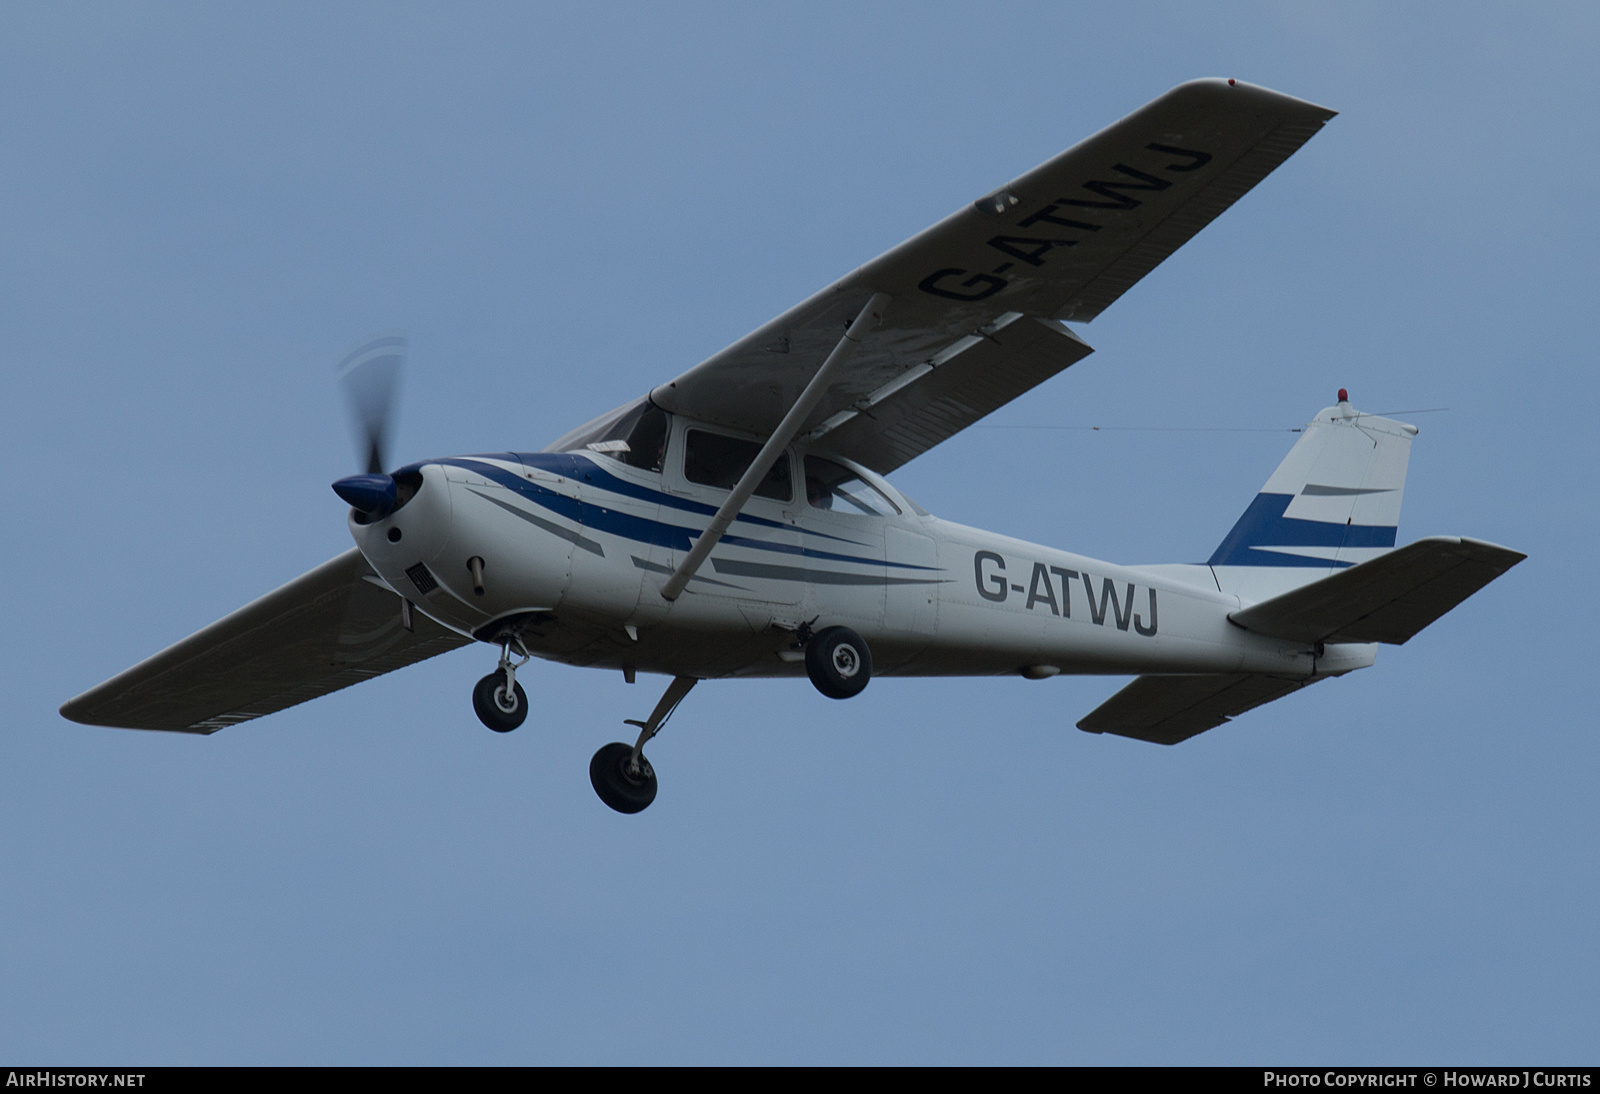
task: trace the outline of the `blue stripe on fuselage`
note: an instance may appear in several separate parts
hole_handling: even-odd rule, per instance
[[[1354,525],[1286,517],[1285,513],[1295,495],[1259,493],[1208,561],[1207,565],[1340,568],[1349,567],[1351,563],[1288,554],[1255,548],[1285,547],[1364,548],[1395,546],[1397,530],[1395,526]]]
[[[530,501],[587,528],[637,542],[687,552],[704,529],[683,527],[585,503],[480,459],[459,457],[428,461],[472,470],[515,492]],[[734,546],[801,556],[821,560],[856,563],[913,570],[935,570],[939,568],[840,554],[794,544],[779,543],[726,534],[721,542]],[[761,518],[740,516],[736,519],[836,540],[840,538]],[[575,479],[586,468],[573,464],[563,470],[541,462],[539,468]],[[628,495],[651,501],[656,492],[644,490]],[[691,503],[710,515],[716,512],[712,507]],[[624,482],[600,471],[613,482]],[[596,485],[591,479],[584,485]],[[551,457],[541,454],[541,461]]]
[[[717,507],[694,501],[626,480],[612,474],[592,458],[566,453],[512,453],[524,465],[567,477],[581,480],[588,484],[625,496],[708,517],[716,513]],[[771,528],[787,529],[792,526],[782,522],[742,513],[735,520]],[[807,534],[854,543],[842,537],[812,531]]]

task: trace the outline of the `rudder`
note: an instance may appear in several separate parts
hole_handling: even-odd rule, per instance
[[[1274,596],[1389,552],[1395,544],[1411,441],[1418,429],[1412,425],[1355,411],[1342,389],[1338,405],[1320,411],[1306,427],[1302,436],[1208,561],[1220,589],[1251,602]]]

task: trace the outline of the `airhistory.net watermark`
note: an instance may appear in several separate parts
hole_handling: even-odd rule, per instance
[[[9,1088],[18,1087],[29,1088],[87,1087],[91,1088],[112,1087],[140,1087],[144,1085],[145,1073],[117,1072],[87,1072],[72,1070],[29,1069],[29,1070],[8,1070],[5,1086]]]

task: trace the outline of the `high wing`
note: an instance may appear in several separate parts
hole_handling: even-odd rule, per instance
[[[1312,137],[1335,112],[1285,95],[1230,80],[1212,79],[1188,82],[882,255],[650,394],[667,411],[761,435],[771,433],[872,293],[892,297],[880,326],[866,338],[801,427],[803,437],[885,474],[1092,352],[1061,321],[1088,322]]]
[[[417,612],[410,613],[412,630],[403,625],[400,598],[379,579],[358,550],[353,548],[63,705],[64,717],[86,724],[210,734],[221,728],[262,716],[471,643],[471,639],[448,630]]]

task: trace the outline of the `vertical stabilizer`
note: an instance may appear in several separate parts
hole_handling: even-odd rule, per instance
[[[1388,552],[1395,544],[1411,441],[1417,431],[1416,426],[1355,411],[1341,389],[1339,404],[1321,411],[1208,561],[1220,588],[1250,603],[1274,596]]]

